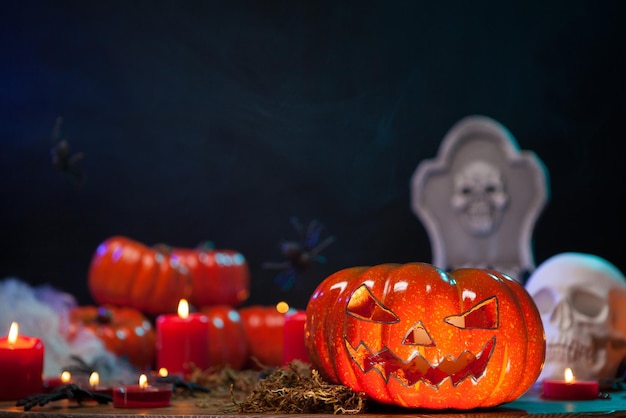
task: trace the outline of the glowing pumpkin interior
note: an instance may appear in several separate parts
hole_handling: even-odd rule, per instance
[[[344,335],[345,347],[351,358],[364,373],[378,372],[386,382],[393,376],[405,386],[411,386],[421,381],[435,390],[446,378],[450,378],[452,385],[456,386],[465,379],[470,378],[477,382],[483,375],[496,344],[495,335],[485,341],[479,352],[475,353],[465,350],[455,356],[449,353],[442,354],[434,358],[428,358],[417,349],[409,358],[404,358],[386,345],[375,348],[362,339],[353,343]],[[358,321],[391,326],[401,322],[400,317],[375,297],[366,285],[361,285],[351,296],[347,305],[346,313]],[[466,330],[482,329],[487,330],[496,330],[499,325],[498,297],[494,296],[477,303],[467,311],[441,318],[441,323],[435,326],[446,326]],[[405,333],[400,342],[401,345],[428,348],[438,348],[438,342],[433,339],[423,320],[418,320]],[[443,350],[433,350],[441,354]]]

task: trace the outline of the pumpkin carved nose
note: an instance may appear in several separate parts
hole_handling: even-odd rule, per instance
[[[421,320],[409,330],[403,341],[403,345],[415,345],[431,347],[436,345],[425,328]]]

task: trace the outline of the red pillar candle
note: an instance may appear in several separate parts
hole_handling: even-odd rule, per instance
[[[147,408],[166,407],[170,405],[172,393],[172,384],[148,385],[146,375],[141,375],[139,381],[139,385],[125,385],[113,387],[113,406],[119,408]]]
[[[8,336],[0,338],[0,401],[11,400],[18,400],[26,396],[43,392],[43,374],[44,346],[40,339],[32,337],[18,335],[18,325],[13,321]]]
[[[579,381],[575,380],[571,369],[565,369],[564,380],[543,380],[543,398],[557,400],[590,400],[597,399],[599,394],[599,383],[596,381]]]
[[[283,363],[286,364],[296,359],[306,363],[310,362],[305,346],[305,333],[306,313],[298,310],[297,312],[286,315],[284,320],[283,337]]]
[[[157,343],[157,368],[166,368],[169,374],[178,375],[186,378],[191,372],[193,366],[204,370],[209,367],[208,317],[200,313],[189,314],[189,308],[186,300],[182,299],[179,304],[178,315],[171,314],[158,316],[156,321]]]

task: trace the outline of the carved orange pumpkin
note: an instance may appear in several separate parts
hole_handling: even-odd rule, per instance
[[[235,251],[228,250],[169,248],[162,246],[158,248],[151,248],[123,236],[116,236],[108,239],[98,247],[92,259],[88,276],[88,285],[92,296],[97,303],[133,307],[150,314],[158,314],[176,311],[179,300],[184,298],[197,308],[213,304],[239,304],[248,297],[249,285],[249,269],[244,257]]]
[[[530,388],[540,373],[545,355],[545,338],[540,317],[532,299],[520,284],[500,273],[478,269],[461,269],[447,273],[427,263],[411,263],[348,268],[332,275],[322,282],[314,292],[307,307],[306,344],[312,364],[330,381],[343,384],[378,401],[402,406],[435,409],[453,408],[462,409],[493,406],[516,399]]]
[[[241,318],[239,312],[233,308],[225,305],[205,307],[200,311],[208,317],[209,361],[210,366],[228,366],[236,370],[241,370],[248,360],[249,348]]]
[[[140,311],[130,308],[121,308],[110,306],[80,306],[73,308],[70,312],[70,323],[69,340],[77,334],[79,327],[85,327],[91,330],[103,343],[107,350],[126,360],[140,370],[152,370],[156,349],[156,339],[155,332],[150,322]]]

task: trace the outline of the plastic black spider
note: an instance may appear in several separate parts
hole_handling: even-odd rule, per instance
[[[112,401],[112,397],[108,395],[98,393],[94,393],[81,388],[75,384],[67,384],[67,385],[56,388],[50,393],[41,393],[27,396],[17,401],[16,406],[23,406],[25,412],[36,406],[42,406],[50,402],[65,399],[70,399],[75,400],[79,403],[88,399],[94,400],[99,404],[105,404]]]
[[[57,172],[66,177],[78,186],[82,186],[85,181],[85,175],[79,163],[84,157],[84,153],[80,152],[72,154],[70,152],[70,146],[68,140],[61,137],[61,132],[62,118],[58,117],[52,133],[52,141],[51,156],[53,166]]]
[[[169,383],[173,385],[174,392],[178,389],[182,389],[186,391],[192,397],[196,391],[200,392],[209,393],[210,389],[200,385],[192,382],[188,382],[176,376],[172,375],[160,377],[157,380],[161,383]]]
[[[70,356],[74,363],[71,365],[65,366],[63,370],[69,371],[72,375],[85,376],[89,376],[92,372],[97,371],[101,372],[106,369],[106,364],[99,364],[98,359],[95,360],[94,363],[90,364],[85,361],[80,357],[75,355]],[[187,382],[175,375],[170,375],[166,376],[160,376],[157,378],[160,383],[168,383],[172,384],[174,390],[179,389],[185,390],[191,395],[193,395],[195,391],[202,392],[211,392],[207,388],[192,382]]]
[[[82,376],[89,377],[94,372],[98,372],[101,377],[104,376],[110,375],[112,371],[112,366],[105,357],[101,356],[94,359],[92,363],[88,363],[78,355],[70,355],[69,357],[72,361],[72,363],[64,366],[61,370],[70,372],[72,376]]]
[[[274,281],[280,286],[282,290],[290,290],[296,281],[298,274],[308,269],[316,263],[322,264],[326,262],[326,258],[319,253],[335,241],[334,237],[330,236],[320,241],[322,232],[324,228],[322,224],[316,220],[312,220],[306,228],[301,224],[297,217],[291,217],[290,222],[301,237],[301,241],[283,241],[280,243],[281,253],[286,260],[281,262],[266,262],[262,264],[263,269],[284,270],[276,276]]]

